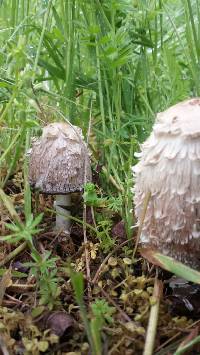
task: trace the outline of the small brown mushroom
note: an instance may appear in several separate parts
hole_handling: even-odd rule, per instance
[[[200,268],[200,98],[194,98],[182,102],[175,105],[163,112],[158,114],[151,134],[147,140],[143,143],[140,155],[140,161],[133,169],[135,181],[135,185],[133,189],[135,208],[135,213],[140,225],[145,197],[150,192],[151,196],[148,205],[143,227],[140,241],[143,246],[157,249],[164,254],[171,256],[178,260],[195,268]]]
[[[41,137],[33,143],[30,153],[29,180],[31,186],[46,194],[52,194],[56,195],[56,229],[61,230],[69,231],[70,223],[69,219],[71,202],[71,193],[82,190],[85,182],[91,181],[91,171],[89,155],[86,144],[83,140],[82,132],[80,128],[67,123],[52,123],[44,127]]]

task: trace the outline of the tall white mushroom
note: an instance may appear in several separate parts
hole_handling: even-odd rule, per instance
[[[177,104],[171,107],[164,112],[158,114],[151,135],[144,143],[141,148],[140,159],[139,163],[133,167],[135,181],[135,185],[133,189],[135,208],[135,212],[139,225],[141,221],[144,201],[146,195],[150,192],[151,196],[148,205],[143,227],[140,241],[144,246],[156,248],[164,254],[171,256],[184,263],[196,268],[200,268],[200,98],[193,98]]]
[[[80,128],[66,123],[52,123],[44,127],[41,138],[40,138],[33,143],[30,153],[29,178],[31,186],[43,193],[56,195],[56,229],[60,230],[69,231],[70,223],[68,216],[70,215],[71,197],[71,193],[82,190],[85,182],[91,181],[91,172],[89,154]]]

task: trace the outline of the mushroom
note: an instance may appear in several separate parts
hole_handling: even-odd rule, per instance
[[[69,232],[70,222],[69,218],[70,214],[71,200],[71,193],[82,190],[85,182],[91,181],[91,171],[89,155],[86,144],[83,140],[82,132],[80,128],[67,123],[52,123],[44,127],[43,130],[42,136],[33,143],[30,153],[29,178],[30,185],[43,193],[56,195],[56,229]]]
[[[147,140],[143,143],[138,164],[132,168],[134,174],[135,184],[133,189],[135,208],[135,212],[139,225],[142,219],[143,207],[145,198],[150,192],[150,197],[142,229],[140,242],[143,246],[157,250],[164,254],[172,257],[194,268],[200,268],[200,98],[194,98],[179,103],[158,114],[151,134]]]

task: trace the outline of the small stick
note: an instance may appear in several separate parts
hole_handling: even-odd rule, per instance
[[[14,283],[16,284],[12,284],[6,288],[14,292],[19,293],[25,292],[28,291],[35,290],[36,284],[20,284]]]
[[[144,222],[144,221],[146,214],[148,205],[151,195],[150,190],[146,195],[144,201],[142,212],[140,223],[138,230],[136,239],[135,244],[135,245],[133,252],[133,256],[132,256],[134,259],[135,255],[138,245],[142,230]]]
[[[102,287],[99,287],[101,292],[104,296],[109,302],[110,303],[116,308],[126,322],[131,322],[131,318],[123,311],[122,310],[114,301],[107,293]]]
[[[145,345],[143,355],[152,355],[154,352],[154,345],[156,334],[157,325],[159,312],[159,308],[161,297],[162,297],[163,287],[162,281],[158,280],[156,276],[154,284],[153,298],[155,299],[155,303],[151,307],[147,331]]]
[[[0,260],[0,267],[3,266],[13,259],[15,257],[25,249],[27,245],[27,242],[24,242],[21,244],[15,249],[11,252],[5,257],[4,258],[1,262]]]
[[[124,341],[125,340],[125,336],[123,336],[111,349],[108,353],[108,355],[112,355],[111,354],[115,353],[115,352],[118,348]]]
[[[3,306],[13,306],[13,304],[16,305],[24,305],[29,306],[22,301],[6,293],[5,292],[5,296],[10,300],[3,300],[2,305]]]
[[[9,268],[4,274],[0,282],[0,306],[1,306],[3,301],[6,290],[8,287],[12,282],[11,273],[11,269]]]
[[[194,347],[194,345],[200,342],[200,335],[196,337],[189,341],[189,340],[192,335],[193,334],[189,334],[183,342],[184,343],[180,344],[178,348],[174,354],[175,355],[181,355],[186,353],[190,354],[186,351]],[[195,334],[195,330],[193,328],[193,330]],[[198,333],[198,330],[197,331]]]
[[[3,355],[9,355],[9,352],[7,348],[6,342],[5,342],[3,337],[2,336],[1,334],[0,337],[0,348]]]
[[[92,298],[91,282],[90,263],[90,254],[88,248],[87,232],[86,227],[86,217],[87,209],[86,204],[84,201],[83,208],[83,231],[84,239],[85,255],[86,269],[87,281],[88,299],[90,302]],[[92,115],[92,99],[91,102],[90,111],[89,124],[87,134],[87,138],[86,145],[88,146],[89,139],[91,127]],[[85,160],[84,173],[84,184],[86,184],[87,180],[87,171],[86,162]]]
[[[91,211],[92,219],[94,226],[96,230],[97,233],[97,227],[94,213],[94,208],[95,207],[91,206]]]
[[[183,333],[179,331],[179,332],[174,335],[163,343],[157,348],[156,348],[155,352],[156,350],[156,353],[160,351],[160,350],[164,348],[170,343],[182,334]],[[193,327],[199,324],[200,322],[200,320],[198,320],[196,321],[188,326],[187,325],[186,330],[188,330]]]
[[[129,243],[131,239],[129,240],[127,240],[120,244],[109,253],[103,261],[96,272],[96,273],[92,281],[92,284],[96,283],[99,277],[99,275],[103,268],[106,264],[109,259],[113,254],[119,250],[124,246]],[[132,239],[134,239],[133,237]]]

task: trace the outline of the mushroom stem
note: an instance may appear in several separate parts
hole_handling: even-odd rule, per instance
[[[62,230],[69,233],[70,227],[70,221],[69,217],[71,214],[70,210],[67,209],[71,206],[71,194],[66,194],[64,195],[56,195],[55,207],[56,209],[56,230],[60,231],[61,230]]]

